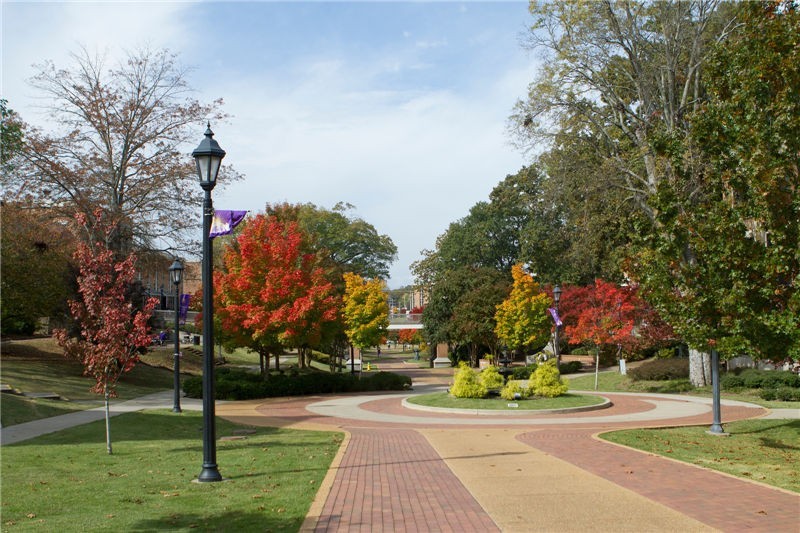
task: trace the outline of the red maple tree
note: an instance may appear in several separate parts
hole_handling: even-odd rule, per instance
[[[589,342],[598,348],[605,344],[614,344],[619,345],[631,339],[636,320],[635,294],[631,288],[619,286],[596,278],[594,286],[584,287],[585,297],[583,307],[571,312],[575,315],[575,323],[566,325],[565,331],[572,342]]]
[[[84,367],[84,374],[95,378],[95,384],[91,391],[104,395],[106,419],[107,452],[112,454],[109,417],[109,399],[116,396],[115,386],[122,375],[132,369],[139,360],[139,349],[152,344],[147,323],[157,302],[156,298],[148,299],[141,310],[137,310],[127,296],[135,275],[135,257],[132,253],[119,262],[106,242],[97,242],[91,245],[79,242],[74,258],[79,266],[79,274],[77,280],[80,299],[68,301],[71,315],[79,328],[78,337],[71,337],[65,329],[56,330],[53,335],[67,356],[78,359]],[[114,230],[113,224],[103,228],[103,213],[97,210],[94,217],[95,221],[90,229],[85,216],[77,214],[76,219],[93,235],[104,235],[107,240]]]
[[[338,301],[333,284],[327,279],[316,254],[303,252],[305,235],[295,222],[285,222],[260,214],[248,221],[234,243],[225,250],[223,271],[215,272],[215,307],[223,329],[236,342],[240,342],[258,352],[263,359],[282,347],[298,348],[300,367],[306,366],[311,347],[317,346],[338,319]]]
[[[585,332],[585,326],[588,316],[601,314],[603,309],[612,314],[621,312],[622,308],[617,310],[616,301],[624,302],[627,313],[623,318],[633,321],[634,328],[630,330],[628,335],[618,334],[610,343],[620,348],[627,355],[665,346],[674,340],[675,335],[672,329],[647,302],[640,298],[638,288],[634,286],[617,286],[598,279],[594,285],[582,286],[563,286],[560,301],[560,317],[564,324],[564,331],[568,342],[573,345],[585,342],[595,342],[579,333]],[[584,321],[584,327],[577,328],[582,316]]]

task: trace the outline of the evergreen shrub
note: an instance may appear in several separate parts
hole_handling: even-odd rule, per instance
[[[518,393],[522,399],[528,398],[530,395],[530,390],[526,387],[522,386],[518,381],[509,380],[503,388],[501,389],[500,394],[501,398],[508,400],[513,400],[517,399],[516,396]]]
[[[529,380],[530,376],[536,369],[538,365],[535,363],[526,366],[516,367],[512,367],[512,372],[511,379],[520,380]]]
[[[483,385],[488,389],[499,389],[503,387],[505,381],[503,377],[499,372],[497,367],[493,365],[490,365],[480,372],[479,378]]]
[[[743,381],[743,386],[747,388],[777,388],[782,386],[796,388],[800,388],[800,376],[790,371],[776,370],[761,370],[750,368],[744,370],[738,375]]]
[[[643,363],[639,366],[628,370],[628,375],[635,381],[659,381],[677,379],[689,378],[689,360],[684,358],[674,358],[670,359],[656,359]]]
[[[571,362],[562,363],[559,367],[559,372],[562,374],[578,373],[582,369],[583,365],[581,361],[569,361]]]
[[[450,389],[450,394],[455,397],[460,398],[484,398],[488,396],[488,389],[479,378],[478,374],[465,362],[460,362],[454,377],[454,382]]]
[[[537,396],[550,398],[559,396],[567,392],[568,388],[568,380],[562,379],[558,370],[555,359],[552,359],[538,366],[538,367],[529,380],[529,389]]]
[[[352,375],[348,373],[330,373],[319,371],[311,371],[303,373],[293,372],[289,375],[283,374],[272,374],[263,376],[241,369],[221,368],[216,371],[215,398],[221,400],[240,400],[275,397],[330,393],[361,392],[384,390],[407,390],[411,385],[411,378],[402,375],[386,372],[379,372],[372,374]],[[202,377],[194,376],[184,380],[183,389],[188,398],[202,398]]]

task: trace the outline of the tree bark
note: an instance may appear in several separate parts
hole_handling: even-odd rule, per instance
[[[708,353],[691,348],[689,350],[689,358],[690,380],[692,384],[697,387],[703,387],[711,384],[711,362],[709,353]]]

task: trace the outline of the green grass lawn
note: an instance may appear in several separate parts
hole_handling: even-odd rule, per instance
[[[247,433],[242,440],[220,441],[217,447],[217,460],[224,483],[193,483],[202,468],[202,414],[193,412],[175,413],[160,410],[120,415],[110,421],[114,455],[106,454],[104,421],[100,421],[2,448],[2,531],[190,531],[297,531],[342,441],[341,433],[261,428],[247,430],[221,419],[217,421],[217,437]]]
[[[601,434],[601,438],[606,440],[712,469],[800,493],[800,471],[797,466],[800,462],[800,420],[764,420],[754,419],[724,424],[724,429],[732,436],[728,437],[711,436],[705,433],[708,426],[655,429],[622,430]]]
[[[505,410],[513,411],[528,410],[540,410],[590,406],[602,403],[603,399],[597,396],[569,394],[554,398],[541,398],[509,401],[498,397],[493,397],[485,399],[457,398],[451,396],[445,392],[434,393],[409,397],[407,401],[414,404],[434,407],[468,409]],[[518,407],[508,407],[509,403],[517,404]]]
[[[56,416],[84,409],[87,406],[58,400],[38,399],[33,399],[11,394],[4,394],[0,400],[0,421],[3,427],[10,426],[34,420]]]

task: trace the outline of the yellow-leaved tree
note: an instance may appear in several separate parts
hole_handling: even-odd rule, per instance
[[[531,347],[536,348],[545,344],[550,334],[550,324],[547,312],[550,300],[535,280],[525,272],[521,264],[512,266],[513,287],[507,299],[497,306],[497,310],[495,315],[496,325],[495,332],[499,340],[504,343],[512,350],[518,350]]]
[[[360,349],[378,345],[385,335],[389,324],[388,313],[388,296],[385,290],[385,281],[378,279],[365,279],[354,273],[344,273],[345,288],[343,316],[345,324],[345,332],[351,344]]]

